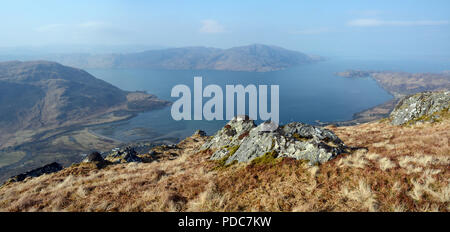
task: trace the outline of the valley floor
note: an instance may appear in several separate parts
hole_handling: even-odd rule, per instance
[[[195,135],[181,142],[177,148],[155,148],[162,155],[159,160],[149,163],[134,163],[110,165],[100,169],[91,163],[73,165],[59,172],[25,180],[24,182],[12,183],[0,187],[0,211],[7,211],[450,211],[450,204],[450,148],[449,144],[450,132],[450,119],[437,123],[427,123],[410,126],[391,126],[387,121],[381,121],[346,127],[330,127],[348,146],[365,147],[350,154],[342,154],[335,159],[319,166],[308,166],[306,162],[286,158],[248,164],[236,164],[229,166],[220,166],[217,161],[209,161],[211,151],[199,151],[200,146],[209,138]]]

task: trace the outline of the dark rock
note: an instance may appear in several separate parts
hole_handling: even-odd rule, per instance
[[[178,149],[180,148],[176,145],[178,144],[171,144],[167,145],[167,148],[170,149]]]
[[[206,132],[201,130],[197,130],[194,134],[195,135],[201,136],[202,137],[207,136]]]
[[[83,161],[84,162],[103,162],[105,161],[101,154],[97,152],[93,152],[87,156]]]
[[[124,149],[122,149],[114,152],[108,155],[108,156],[104,159],[113,163],[119,163],[138,162],[142,162],[142,158],[138,156],[137,157],[138,153],[131,147],[127,147]]]
[[[53,173],[62,170],[62,166],[58,163],[54,162],[55,163],[48,164],[42,167],[34,169],[30,171],[20,174],[16,176],[11,177],[7,182],[17,182],[22,181],[27,178],[30,177],[37,177],[42,175],[47,174]]]
[[[236,135],[236,130],[234,129],[227,129],[226,128],[225,133],[227,136],[232,136]]]

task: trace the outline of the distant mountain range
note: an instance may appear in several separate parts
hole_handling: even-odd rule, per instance
[[[257,44],[247,46],[235,47],[228,49],[223,49],[203,47],[194,47],[172,48],[146,51],[137,53],[121,54],[57,54],[18,58],[21,59],[42,59],[55,61],[67,65],[80,68],[144,68],[174,70],[217,70],[240,71],[252,71],[263,72],[280,70],[300,65],[323,60],[321,57],[308,55],[300,52],[285,49],[280,47]]]
[[[83,70],[69,67],[54,62],[42,61],[23,62],[14,61],[0,63],[0,128],[2,132],[0,136],[0,148],[8,141],[8,137],[13,137],[19,130],[35,130],[45,128],[53,128],[72,125],[79,123],[84,124],[111,120],[119,113],[124,114],[156,108],[168,105],[169,103],[161,100],[152,95],[141,92],[132,92],[124,91],[106,82],[96,78]]]

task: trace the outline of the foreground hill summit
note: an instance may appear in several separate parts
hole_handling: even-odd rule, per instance
[[[200,131],[176,145],[155,147],[146,153],[139,154],[131,148],[115,151],[103,158],[100,154],[91,154],[83,162],[53,173],[11,181],[0,187],[0,211],[7,211],[446,211],[450,211],[450,145],[450,118],[447,110],[442,112],[439,120],[418,120],[415,124],[401,125],[392,125],[390,119],[362,124],[355,126],[318,128],[300,124],[288,128],[292,133],[292,144],[297,140],[312,146],[328,140],[328,146],[353,148],[341,153],[336,153],[324,162],[313,164],[304,157],[286,157],[277,154],[290,151],[270,146],[278,152],[254,155],[265,151],[263,138],[270,138],[281,132],[267,131],[272,127],[266,123],[255,127],[247,118],[235,119],[212,137]],[[253,148],[248,146],[252,141],[262,141]],[[260,133],[255,133],[256,128],[267,127]],[[45,173],[45,170],[36,170],[30,173]],[[404,104],[415,104],[420,102],[404,101]],[[281,138],[290,139],[285,132]],[[226,146],[239,143],[239,147]],[[244,147],[247,152],[237,152]],[[298,128],[295,132],[289,129]]]

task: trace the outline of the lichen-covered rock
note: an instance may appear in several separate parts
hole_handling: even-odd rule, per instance
[[[115,151],[107,156],[105,159],[106,160],[113,163],[121,163],[138,162],[142,162],[142,158],[138,156],[138,153],[131,147],[125,147],[127,148]]]
[[[448,109],[450,105],[450,91],[440,91],[436,92],[424,92],[411,95],[405,97],[401,99],[394,109],[390,114],[391,124],[398,125],[413,124],[417,122],[430,122],[439,121],[443,115],[448,114]]]
[[[254,124],[253,120],[241,116],[230,121],[225,127],[220,130],[207,142],[203,145],[202,149],[210,149],[214,151],[211,157],[212,160],[223,160],[225,164],[229,164],[235,161],[240,162],[246,162],[251,161],[266,154],[277,154],[277,157],[289,157],[301,160],[308,160],[310,164],[323,163],[348,150],[344,143],[330,130],[297,122],[291,123],[281,127],[274,127],[274,123],[270,122],[265,122],[257,126]]]
[[[256,126],[253,120],[250,120],[248,116],[238,116],[229,122],[220,130],[208,141],[202,146],[202,149],[213,148],[213,149],[224,148],[230,148],[234,146],[238,145],[243,141],[241,141],[245,136],[247,134]],[[228,152],[226,149],[219,149],[213,154],[212,159],[220,159],[224,157]]]
[[[47,174],[53,173],[62,170],[62,166],[58,163],[54,162],[53,163],[45,165],[45,166],[38,168],[32,170],[18,175],[11,177],[8,181],[7,179],[7,183],[13,182],[17,182],[22,181],[29,177],[37,177],[42,175]]]

